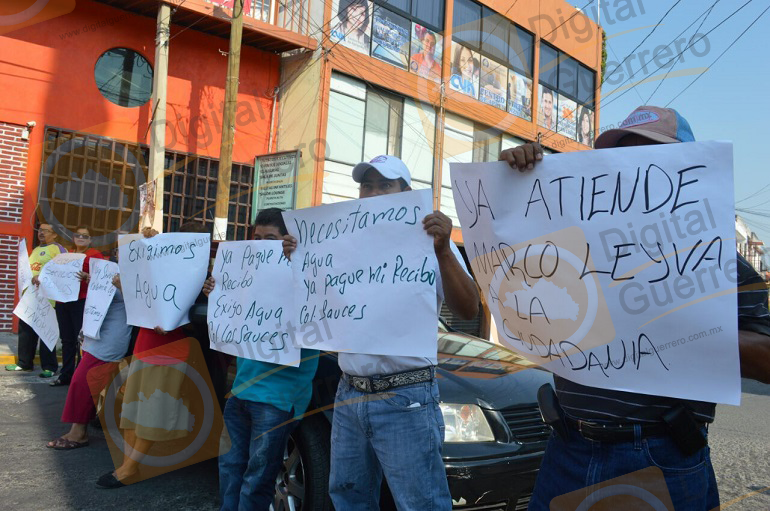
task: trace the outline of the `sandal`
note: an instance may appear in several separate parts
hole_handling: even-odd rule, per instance
[[[68,440],[63,437],[60,437],[52,442],[47,443],[47,447],[52,448],[56,450],[71,450],[89,446],[90,442],[87,440],[84,442],[76,442]]]
[[[60,379],[62,378],[57,378],[57,379],[49,383],[50,386],[55,387],[62,386],[66,386],[70,384],[69,382],[65,382]]]
[[[96,483],[98,489],[115,489],[124,487],[136,483],[140,479],[140,475],[138,472],[122,481],[115,476],[112,471],[101,476]]]

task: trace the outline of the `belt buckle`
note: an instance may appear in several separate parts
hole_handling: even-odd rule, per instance
[[[370,380],[365,377],[353,377],[352,381],[354,388],[362,392],[371,392],[370,387]]]

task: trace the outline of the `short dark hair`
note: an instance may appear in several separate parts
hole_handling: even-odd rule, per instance
[[[205,224],[203,222],[196,220],[191,220],[182,224],[179,228],[178,232],[183,233],[208,233],[209,231]]]
[[[543,91],[542,95],[545,96],[546,94],[551,95],[552,99],[553,99],[554,92],[551,90],[547,88],[543,87]]]
[[[259,212],[254,222],[254,227],[259,226],[275,226],[283,236],[288,234],[282,215],[283,210],[279,208],[268,208]]]

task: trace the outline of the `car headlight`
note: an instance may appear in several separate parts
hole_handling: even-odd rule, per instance
[[[439,405],[444,419],[445,427],[445,442],[451,443],[464,442],[493,442],[495,439],[488,422],[481,408],[476,405],[468,404],[447,404],[443,403]]]

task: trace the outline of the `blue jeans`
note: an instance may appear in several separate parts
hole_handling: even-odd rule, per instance
[[[225,405],[224,419],[231,441],[231,449],[219,457],[220,497],[223,511],[247,510],[252,511],[268,510],[274,496],[276,478],[282,463],[286,443],[296,421],[280,426],[293,417],[293,413],[283,411],[269,404],[242,400],[232,396]]]
[[[399,511],[436,511],[451,510],[452,503],[441,453],[444,434],[444,422],[439,406],[438,384],[434,381],[400,387],[381,393],[368,394],[355,390],[344,377],[340,381],[336,395],[332,429],[330,495],[337,511],[378,511],[381,482],[384,474]]]
[[[634,442],[614,443],[599,442],[586,439],[575,429],[568,428],[569,434],[566,442],[554,433],[551,434],[529,506],[529,511],[546,511],[559,509],[550,506],[551,500],[565,494],[584,489],[588,487],[650,467],[658,467],[664,476],[666,488],[676,511],[709,511],[719,507],[719,497],[708,446],[691,456],[683,456],[670,436],[659,436],[642,438],[638,431]],[[590,494],[590,490],[585,492],[585,498]]]

